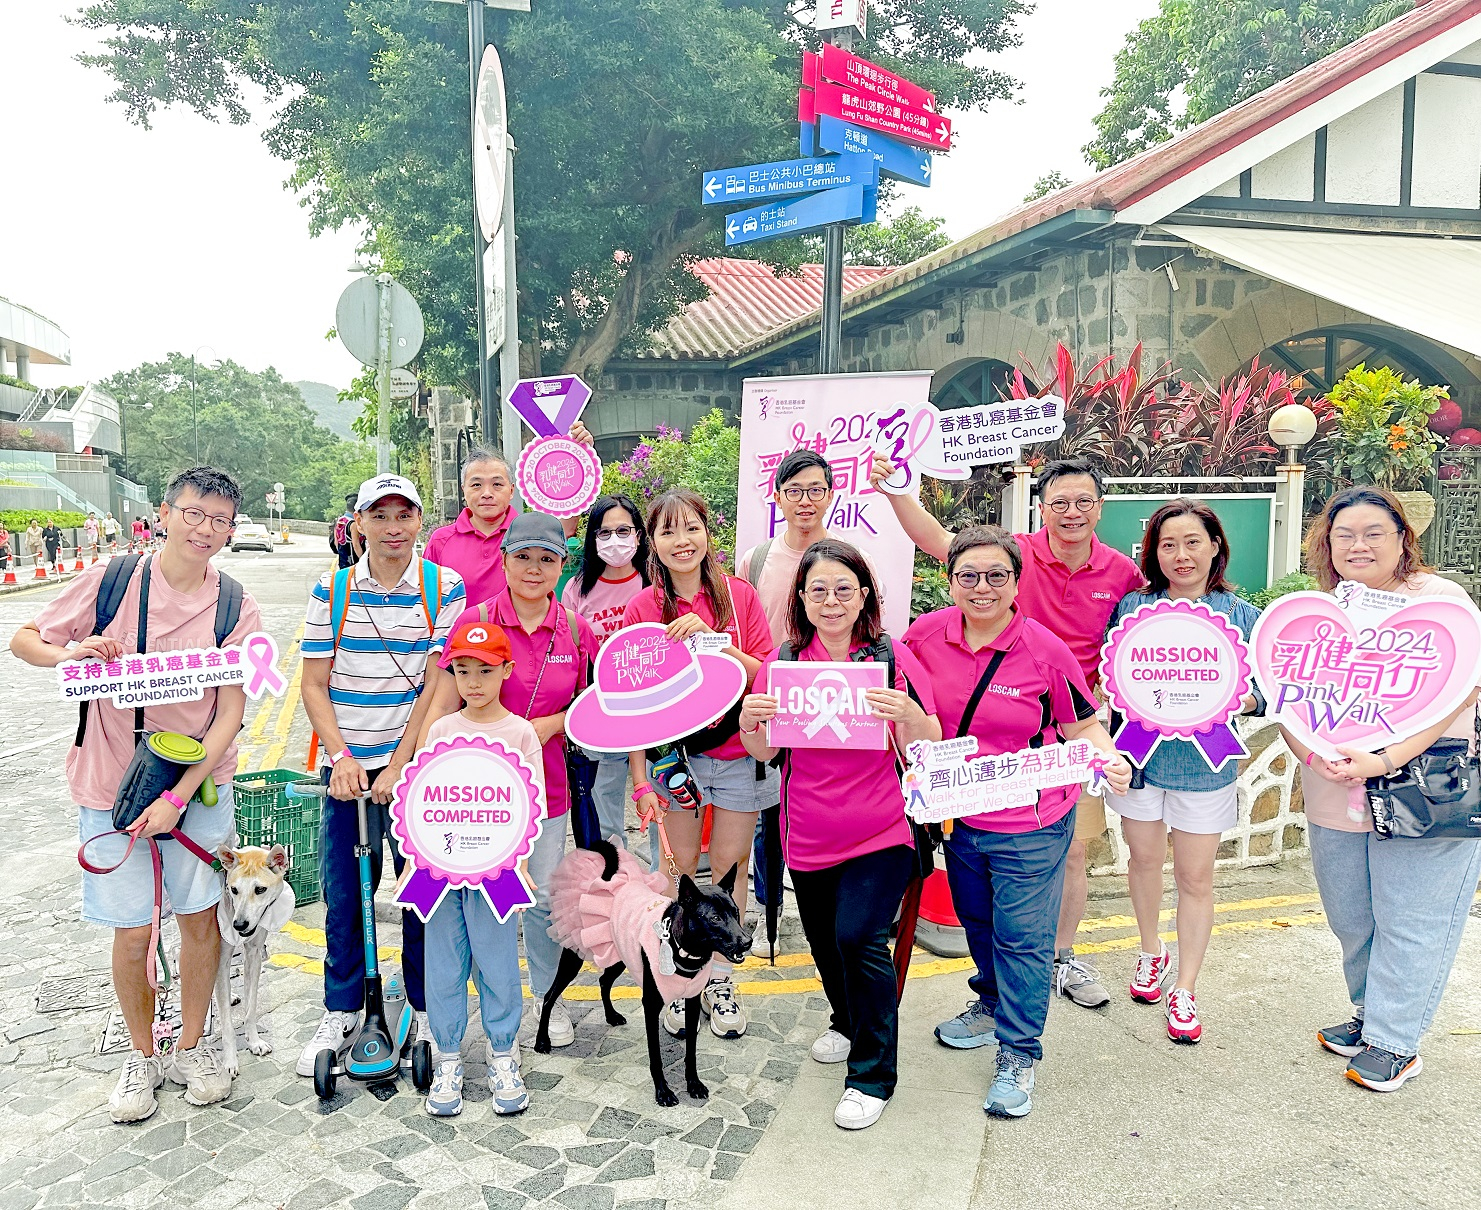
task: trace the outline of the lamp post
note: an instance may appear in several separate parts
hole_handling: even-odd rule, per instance
[[[1317,429],[1317,418],[1310,408],[1301,403],[1291,403],[1276,409],[1267,424],[1271,440],[1284,451],[1282,462],[1276,469],[1275,527],[1273,559],[1273,579],[1301,570],[1302,521],[1304,512],[1304,466],[1299,460],[1299,449],[1311,441]]]
[[[129,464],[127,444],[127,424],[126,419],[127,405],[138,401],[138,394],[131,394],[119,401],[119,410],[122,452],[122,457],[125,469],[130,469]],[[152,410],[154,402],[146,400],[142,405],[143,410]]]
[[[197,363],[197,354],[203,349],[209,349],[213,356],[216,351],[213,346],[207,345],[198,346],[191,354],[191,402],[194,456],[196,464],[200,464],[200,454],[196,391]]]

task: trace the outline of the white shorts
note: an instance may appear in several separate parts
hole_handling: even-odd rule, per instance
[[[1106,805],[1124,818],[1151,822],[1164,821],[1169,827],[1192,834],[1219,834],[1235,826],[1238,820],[1237,786],[1231,783],[1225,787],[1205,792],[1170,790],[1148,785],[1142,788],[1131,788],[1124,797],[1107,791],[1105,798]]]

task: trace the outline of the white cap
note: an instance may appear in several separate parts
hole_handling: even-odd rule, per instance
[[[387,496],[399,496],[405,498],[420,510],[423,505],[414,483],[404,477],[392,474],[383,474],[364,481],[360,486],[355,506],[356,511],[365,511]]]

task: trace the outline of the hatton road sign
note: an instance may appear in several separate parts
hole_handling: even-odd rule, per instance
[[[832,157],[800,159],[709,171],[702,174],[701,202],[709,204],[792,196],[824,189],[861,185],[868,188],[877,187],[878,167],[874,157],[860,154],[849,154]]]
[[[941,115],[917,107],[905,105],[862,90],[820,81],[815,90],[804,88],[799,91],[798,120],[805,123],[815,122],[820,116],[830,116],[911,142],[949,151],[951,144],[951,121]]]
[[[875,157],[880,175],[919,185],[930,186],[933,169],[932,154],[924,149],[867,129],[824,115],[819,118],[816,127],[803,126],[802,144],[804,152],[814,147],[818,152],[865,153]]]
[[[867,191],[859,184],[817,193],[789,202],[768,204],[736,212],[728,216],[725,223],[726,246],[736,246],[764,240],[797,235],[829,224],[841,222],[873,222],[875,191]]]

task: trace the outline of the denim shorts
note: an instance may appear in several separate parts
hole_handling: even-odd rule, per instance
[[[702,792],[703,801],[721,810],[740,812],[755,812],[780,802],[778,771],[768,767],[766,780],[758,782],[756,778],[756,762],[748,756],[731,760],[722,760],[703,755],[689,756],[689,767]],[[653,777],[651,762],[648,776]]]
[[[87,922],[111,928],[143,927],[151,924],[154,900],[152,863],[148,845],[140,841],[121,868],[104,875],[83,872],[81,916]],[[161,855],[165,905],[179,915],[189,915],[215,907],[222,893],[222,876],[170,837],[161,837],[157,839]],[[234,813],[230,786],[219,786],[219,803],[211,808],[194,801],[186,811],[182,831],[210,854],[235,835]],[[113,830],[111,812],[79,807],[79,844]],[[120,859],[127,848],[128,837],[114,835],[89,847],[88,861],[105,867]]]

